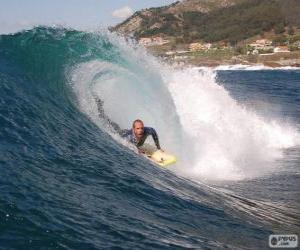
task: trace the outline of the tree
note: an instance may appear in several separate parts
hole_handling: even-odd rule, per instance
[[[295,32],[292,26],[289,26],[288,31],[289,36],[290,35],[294,35]]]
[[[272,44],[276,46],[279,45],[285,45],[287,42],[287,37],[283,35],[279,36],[274,38],[272,43],[274,43]]]
[[[285,32],[285,28],[283,23],[278,23],[274,28],[275,35],[276,34],[280,34]]]
[[[237,47],[236,45],[235,52],[238,54],[246,54],[247,52],[247,47],[242,45],[238,45]]]

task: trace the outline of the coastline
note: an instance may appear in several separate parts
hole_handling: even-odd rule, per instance
[[[183,53],[178,53],[174,52],[173,54],[167,56],[156,48],[152,47],[147,50],[152,54],[168,64],[175,65],[199,67],[209,67],[213,68],[227,66],[225,67],[240,66],[262,67],[271,68],[291,68],[300,69],[300,51],[284,52],[272,53],[268,54],[248,55],[235,55],[224,53],[217,53],[213,54],[207,53],[193,53],[189,52]]]

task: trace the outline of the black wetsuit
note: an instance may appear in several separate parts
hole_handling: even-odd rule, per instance
[[[136,145],[138,148],[142,146],[149,135],[151,135],[154,141],[157,148],[157,149],[161,150],[158,137],[156,132],[154,128],[148,127],[144,127],[144,132],[142,137],[138,142],[137,140],[132,129],[126,129],[121,131],[120,136],[126,139],[130,142]]]

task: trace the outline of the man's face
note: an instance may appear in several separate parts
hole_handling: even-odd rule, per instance
[[[135,123],[133,128],[134,132],[136,138],[139,139],[143,136],[144,132],[144,124],[140,122],[137,122]]]

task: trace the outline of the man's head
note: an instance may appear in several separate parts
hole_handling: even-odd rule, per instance
[[[138,139],[142,138],[142,137],[144,133],[144,125],[142,120],[138,119],[134,121],[133,124],[133,131],[136,138]]]

